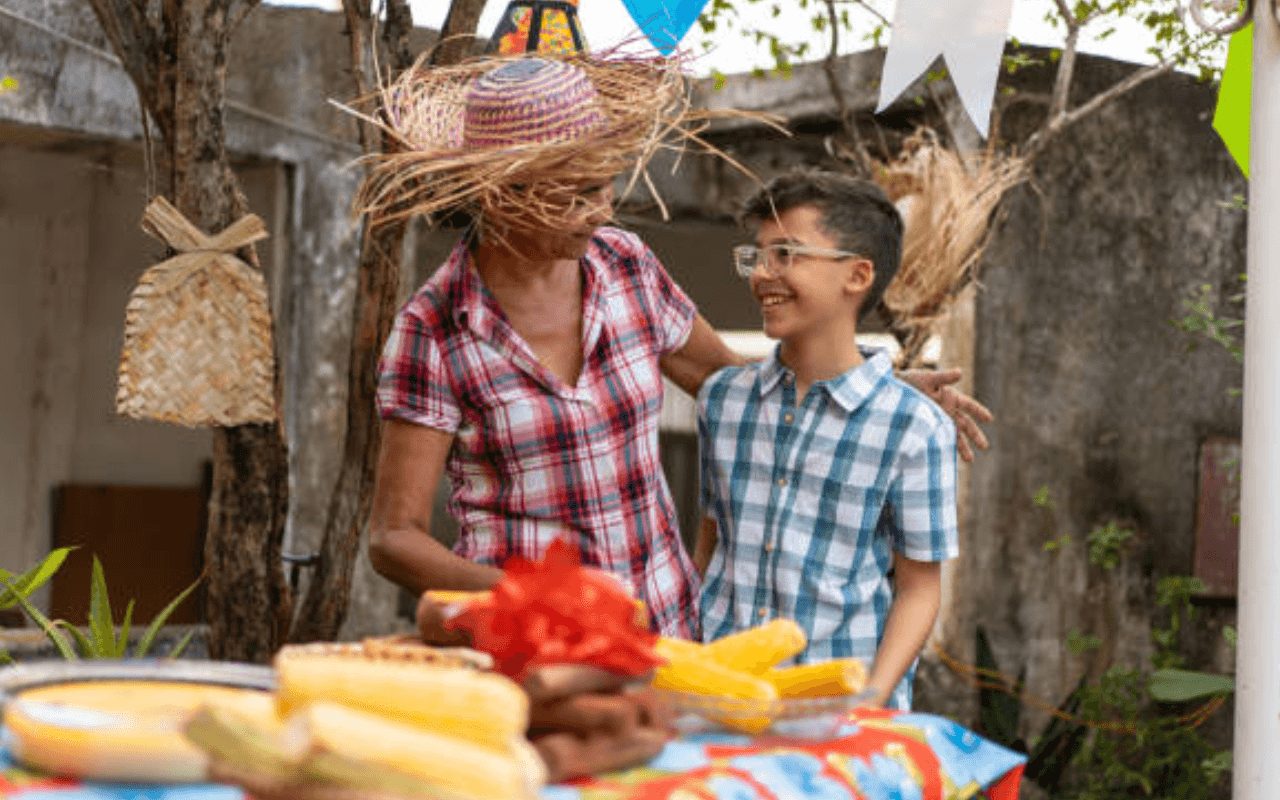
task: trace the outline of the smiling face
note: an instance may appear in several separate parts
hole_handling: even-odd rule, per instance
[[[787,260],[774,255],[762,260],[750,277],[751,290],[761,307],[765,333],[772,338],[785,340],[820,333],[824,334],[848,328],[851,336],[855,329],[859,303],[874,280],[874,268],[869,260],[857,257],[834,258],[796,253],[789,258],[790,265],[780,270],[777,262]],[[839,250],[839,242],[824,228],[822,211],[814,205],[800,205],[760,222],[756,232],[756,245],[761,248],[785,246]]]

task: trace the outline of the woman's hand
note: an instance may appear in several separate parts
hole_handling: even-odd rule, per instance
[[[953,419],[957,432],[956,443],[959,456],[966,462],[974,461],[974,447],[983,450],[988,449],[989,443],[979,425],[992,422],[994,417],[987,408],[972,397],[960,391],[954,386],[962,376],[962,371],[957,368],[943,370],[907,370],[899,373],[899,377],[926,394]]]

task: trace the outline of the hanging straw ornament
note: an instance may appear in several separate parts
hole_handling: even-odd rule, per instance
[[[234,255],[237,250],[269,236],[260,217],[248,213],[214,237],[202,233],[162,196],[149,203],[142,220],[142,229],[178,253],[146,271],[132,294],[126,310],[125,336],[119,371],[117,411],[123,415],[191,426],[231,426],[275,421],[273,349],[270,310],[262,274]]]
[[[875,178],[901,212],[904,222],[901,266],[885,290],[883,301],[892,318],[892,326],[906,338],[899,356],[899,367],[917,366],[924,347],[963,290],[976,281],[978,268],[994,229],[994,214],[1003,196],[1026,178],[1025,164],[1019,159],[990,151],[963,156],[941,144],[932,133],[924,129],[909,139],[898,159],[884,167]]]

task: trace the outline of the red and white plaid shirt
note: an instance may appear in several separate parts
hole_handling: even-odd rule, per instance
[[[460,241],[444,265],[400,311],[382,357],[378,395],[381,414],[456,434],[446,467],[453,486],[448,510],[461,524],[455,552],[473,561],[500,566],[510,556],[538,557],[555,538],[567,535],[580,548],[584,562],[614,573],[646,605],[662,634],[696,636],[698,577],[678,535],[674,505],[658,457],[658,421],[664,393],[658,358],[683,346],[691,330],[697,309],[636,235],[611,228],[599,228],[583,260],[583,367],[576,386],[569,386],[542,365],[526,342],[516,333],[474,269],[468,248]]]

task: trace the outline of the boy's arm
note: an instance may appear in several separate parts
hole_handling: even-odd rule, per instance
[[[718,539],[718,530],[715,518],[706,515],[703,519],[697,535],[692,559],[700,575],[705,576]]]
[[[895,597],[888,616],[884,635],[874,661],[868,681],[868,688],[875,690],[874,705],[880,706],[887,702],[896,687],[921,651],[932,629],[939,610],[941,595],[941,563],[917,561],[895,553]]]

